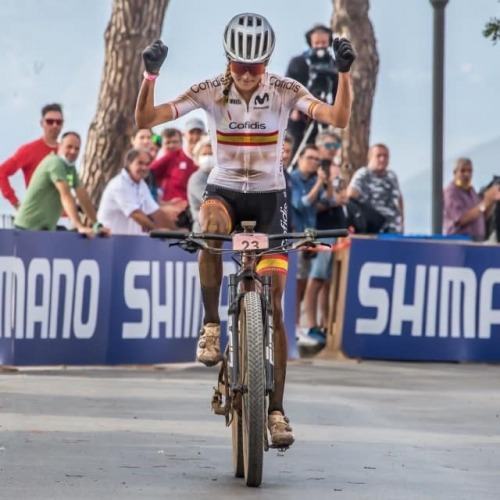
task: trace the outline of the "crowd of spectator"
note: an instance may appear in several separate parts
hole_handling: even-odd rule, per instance
[[[59,141],[64,122],[62,106],[56,102],[42,107],[41,114],[42,137],[19,147],[17,151],[0,165],[0,191],[16,210],[13,220],[14,227],[27,230],[75,230],[87,236],[117,234],[146,234],[149,230],[159,228],[192,230],[194,220],[188,203],[188,182],[191,176],[196,173],[197,182],[193,184],[193,206],[201,200],[207,175],[213,165],[209,140],[202,120],[193,118],[187,122],[184,132],[175,128],[165,128],[159,136],[149,129],[135,129],[130,140],[131,149],[126,152],[123,165],[119,173],[106,184],[97,211],[81,182],[75,164],[80,151],[81,139],[78,133],[73,131],[65,132]],[[11,184],[11,177],[19,171],[23,172],[26,188],[24,199],[20,201]]]
[[[77,132],[67,131],[60,137],[65,122],[61,104],[53,103],[42,107],[41,114],[42,137],[19,147],[15,153],[0,164],[0,192],[16,210],[14,226],[26,230],[73,229],[87,236],[116,234],[145,235],[150,229],[162,228],[201,231],[198,218],[209,174],[215,164],[211,143],[204,122],[198,118],[188,119],[183,131],[168,126],[158,134],[149,129],[136,129],[132,135],[130,151],[124,152],[124,163],[120,172],[107,183],[98,207],[94,207],[80,180],[75,164],[82,140]],[[369,148],[366,165],[352,173],[342,166],[342,141],[338,131],[315,123],[311,134],[306,131],[308,124],[300,113],[292,112],[282,151],[282,162],[287,184],[288,230],[347,228],[357,234],[404,233],[404,202],[396,173],[389,168],[390,151],[388,145],[377,143]],[[444,189],[443,216],[443,235],[464,235],[475,241],[499,241],[500,232],[500,178],[477,193],[472,184],[473,163],[469,158],[459,158],[455,166],[452,180]],[[331,238],[328,247],[300,252],[296,278],[296,332],[299,345],[322,347],[326,342],[334,250],[338,242]],[[299,80],[311,90],[324,89],[321,99],[334,101],[337,82],[336,60],[322,54],[331,43],[332,31],[323,25],[315,25],[305,34],[309,50],[291,60],[286,74]],[[21,170],[27,189],[23,200],[18,199],[9,178]],[[324,74],[316,71],[325,65],[329,68]]]

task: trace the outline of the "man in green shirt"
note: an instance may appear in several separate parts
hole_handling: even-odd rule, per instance
[[[78,232],[88,237],[98,233],[109,236],[109,229],[103,227],[97,221],[96,211],[85,189],[81,184],[75,167],[75,163],[80,150],[81,140],[79,135],[75,132],[66,132],[62,137],[57,153],[53,153],[44,158],[36,169],[14,221],[16,227],[29,230],[55,230],[59,218],[63,209],[76,228]],[[80,205],[93,226],[87,227],[82,223],[79,216],[75,198],[72,193],[73,190]]]

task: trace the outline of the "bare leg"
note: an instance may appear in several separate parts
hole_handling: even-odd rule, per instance
[[[328,329],[328,319],[329,315],[328,313],[330,288],[331,282],[329,281],[323,281],[321,287],[319,296],[320,310],[320,326],[326,330]]]
[[[273,320],[274,334],[274,366],[275,390],[270,394],[269,405],[269,414],[273,411],[279,411],[284,415],[283,403],[285,383],[288,352],[287,345],[287,340],[284,322],[282,306],[282,299],[285,287],[286,279],[286,275],[281,273],[272,273]]]
[[[310,328],[317,325],[318,299],[318,295],[320,291],[323,281],[313,278],[309,278],[307,282],[304,298],[304,306],[306,321],[306,326]]]
[[[220,255],[214,255],[205,251],[201,251],[198,258],[201,289],[202,300],[204,308],[204,313],[203,324],[211,323],[220,324],[219,309],[220,290],[222,279],[222,260]]]
[[[220,290],[222,279],[222,259],[220,255],[215,255],[205,251],[200,251],[198,261],[201,288],[203,307],[204,305],[204,324],[213,323],[220,324],[219,309],[219,304]],[[201,228],[203,233],[225,234],[229,234],[231,230],[231,222],[222,202],[211,200],[209,204],[206,200],[202,205],[200,209],[200,222]],[[220,247],[223,243],[214,241],[209,241],[210,246]]]
[[[297,278],[296,291],[296,325],[300,325],[301,309],[301,304],[303,300],[304,297],[305,287],[306,289],[307,279]]]

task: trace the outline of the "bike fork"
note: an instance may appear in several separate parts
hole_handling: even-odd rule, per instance
[[[234,390],[239,383],[238,381],[239,367],[239,355],[238,320],[239,315],[238,292],[237,290],[238,284],[237,278],[235,274],[231,274],[228,278],[229,283],[228,287],[229,291],[229,303],[230,333],[228,341],[229,343],[229,350],[228,360],[230,373],[231,389]]]
[[[263,308],[264,332],[264,348],[266,380],[266,393],[274,391],[274,330],[273,319],[272,296],[272,288],[271,281],[272,279],[270,275],[262,275],[263,295],[264,299]]]

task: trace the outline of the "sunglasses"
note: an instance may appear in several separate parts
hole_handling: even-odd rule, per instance
[[[341,143],[339,142],[326,142],[325,144],[324,142],[324,147],[328,149],[337,149],[341,147]]]
[[[47,118],[46,120],[45,118],[45,123],[50,126],[55,125],[61,126],[63,124],[63,120],[61,119],[53,119]]]
[[[253,64],[236,62],[231,60],[230,65],[231,71],[235,73],[240,76],[241,76],[248,72],[253,76],[257,76],[261,75],[265,72],[266,68],[266,63],[257,63]]]

